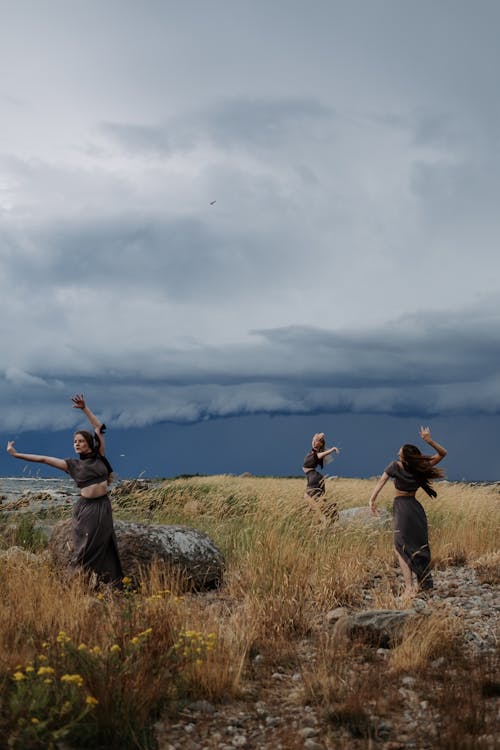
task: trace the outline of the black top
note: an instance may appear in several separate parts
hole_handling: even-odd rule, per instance
[[[413,493],[416,492],[420,485],[417,479],[400,465],[398,461],[394,461],[386,467],[385,472],[388,476],[394,479],[394,485],[396,489],[400,491]]]
[[[65,459],[67,466],[67,471],[79,488],[87,487],[108,480],[109,473],[106,463],[100,455],[92,455],[87,458],[80,459],[70,458]]]
[[[319,459],[317,453],[317,451],[313,448],[306,456],[303,463],[303,467],[306,469],[315,469],[318,465],[323,469],[323,458]]]

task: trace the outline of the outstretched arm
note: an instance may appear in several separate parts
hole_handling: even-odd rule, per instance
[[[435,465],[441,461],[447,454],[447,450],[436,442],[431,438],[430,428],[421,426],[420,431],[420,437],[437,452],[434,455],[430,456],[430,461],[431,465]]]
[[[389,475],[385,472],[384,472],[379,479],[376,486],[373,491],[369,501],[370,512],[374,515],[378,514],[375,504],[376,499],[382,489],[385,485],[389,479]]]
[[[103,456],[105,453],[105,441],[103,432],[101,432],[103,425],[102,421],[97,418],[86,403],[83,394],[76,394],[72,399],[73,407],[82,410],[88,419],[95,432],[99,435],[100,443],[101,443],[99,451]]]
[[[329,449],[322,452],[317,453],[317,458],[322,459],[332,453],[339,453],[339,449],[337,447],[333,446],[333,447]]]
[[[65,460],[54,457],[38,455],[39,454],[26,454],[17,452],[14,446],[14,441],[9,441],[6,449],[9,454],[15,458],[30,462],[42,463],[53,467],[63,471],[67,472],[67,465]]]

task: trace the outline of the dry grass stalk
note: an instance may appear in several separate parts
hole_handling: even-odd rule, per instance
[[[437,611],[428,616],[422,616],[416,621],[411,621],[404,626],[398,644],[390,653],[389,662],[391,669],[395,672],[417,672],[427,668],[430,662],[440,657],[451,657],[456,656],[461,646],[463,629],[459,620],[443,611]]]

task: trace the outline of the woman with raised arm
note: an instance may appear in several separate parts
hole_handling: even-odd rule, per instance
[[[80,489],[80,497],[74,508],[72,530],[74,548],[71,565],[95,573],[99,582],[110,583],[121,588],[122,572],[113,525],[111,505],[107,490],[111,480],[112,468],[105,456],[104,424],[96,417],[87,405],[81,393],[72,398],[74,408],[80,409],[87,417],[93,429],[93,434],[85,430],[80,430],[74,433],[74,449],[79,457],[63,459],[35,454],[25,454],[17,452],[12,441],[8,441],[7,452],[14,457],[25,461],[42,463],[68,473]]]
[[[372,514],[377,515],[375,500],[390,477],[394,480],[395,496],[393,508],[394,518],[394,541],[396,553],[403,575],[405,586],[404,595],[412,596],[419,590],[428,590],[433,588],[433,582],[430,570],[431,557],[428,536],[428,526],[425,510],[415,496],[417,490],[421,488],[431,497],[436,497],[438,493],[431,487],[431,480],[443,477],[445,472],[434,467],[447,455],[447,450],[432,439],[429,427],[420,427],[420,437],[436,451],[433,455],[425,455],[413,444],[404,444],[398,452],[398,460],[392,462],[382,474],[369,500],[369,504]],[[417,578],[417,586],[413,585],[413,573]]]
[[[325,459],[334,453],[339,453],[339,449],[334,446],[328,449],[326,447],[326,439],[324,433],[316,433],[312,439],[312,449],[305,457],[303,463],[303,470],[306,475],[307,484],[304,497],[308,501],[310,509],[320,516],[318,517],[323,525],[328,525],[328,520],[325,516],[323,510],[327,510],[331,516],[336,517],[336,507],[334,504],[330,509],[321,508],[320,502],[325,494],[325,483],[324,476],[317,470],[317,466],[323,469],[323,464]]]

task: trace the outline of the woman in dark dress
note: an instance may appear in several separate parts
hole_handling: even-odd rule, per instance
[[[317,469],[317,467],[323,468],[324,459],[334,453],[339,453],[339,449],[334,446],[326,450],[326,439],[324,433],[317,433],[313,436],[312,443],[312,449],[305,457],[303,463],[303,470],[306,475],[307,484],[304,497],[308,501],[310,509],[319,515],[319,519],[323,525],[328,525],[328,520],[325,514],[336,517],[336,505],[328,508],[322,506],[322,501],[325,494],[325,483],[324,476]]]
[[[432,440],[429,427],[421,427],[419,436],[436,451],[433,455],[425,455],[413,444],[404,444],[398,452],[398,460],[391,463],[382,474],[370,498],[369,504],[372,514],[377,514],[375,502],[379,493],[390,478],[394,479],[395,495],[393,508],[394,516],[394,541],[396,553],[403,575],[405,586],[405,595],[412,596],[419,590],[432,590],[433,584],[430,568],[431,557],[429,544],[427,519],[424,509],[414,495],[420,487],[431,497],[438,496],[429,482],[444,475],[443,471],[434,467],[447,455],[447,450]],[[413,585],[413,574],[417,580],[417,586]]]
[[[74,449],[79,457],[64,459],[34,454],[25,454],[17,452],[14,447],[14,441],[9,441],[7,448],[9,454],[20,460],[43,463],[68,473],[81,490],[80,497],[74,508],[72,529],[74,550],[71,563],[73,567],[81,567],[86,571],[95,573],[99,582],[112,584],[120,588],[123,577],[113,525],[111,505],[107,490],[111,479],[112,469],[105,456],[104,424],[97,418],[86,404],[83,395],[77,395],[72,398],[74,408],[81,409],[87,417],[94,431],[94,435],[84,430],[74,432]]]

